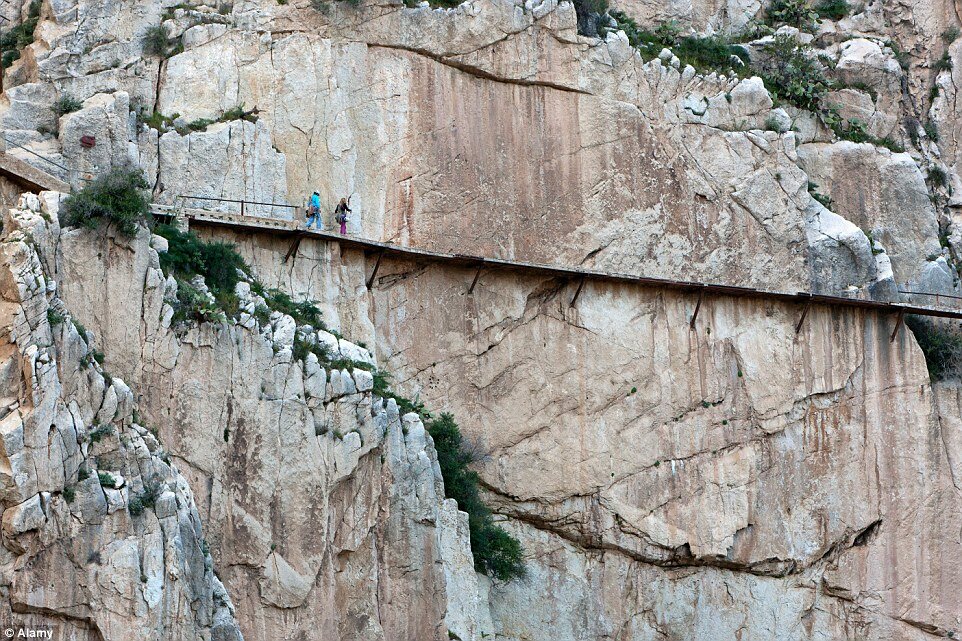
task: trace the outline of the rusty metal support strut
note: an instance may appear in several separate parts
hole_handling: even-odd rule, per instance
[[[294,239],[292,242],[290,247],[285,256],[284,261],[285,263],[289,261],[291,257],[296,255],[297,251],[302,240],[307,233],[303,231],[301,231],[296,234]]]
[[[484,264],[479,262],[476,272],[469,288],[467,292],[469,295],[472,294],[479,280]]]
[[[799,320],[796,325],[795,329],[795,333],[797,336],[800,332],[806,319],[811,307],[812,302],[810,297],[808,297]]]
[[[704,288],[699,289],[699,293],[695,308],[692,315],[690,322],[690,331],[695,329],[696,322],[700,309],[703,299],[704,292]]]
[[[900,310],[898,314],[896,324],[890,338],[890,342],[894,342],[903,324],[904,320],[904,310]]]
[[[580,280],[579,284],[573,297],[568,307],[573,307],[576,305],[577,301],[581,294],[586,280],[586,276],[582,276]]]
[[[373,283],[378,273],[382,258],[384,254],[383,250],[378,253],[376,261],[371,275],[367,281],[366,286],[369,291],[372,287]]]

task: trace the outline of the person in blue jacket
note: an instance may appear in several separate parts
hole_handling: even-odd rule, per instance
[[[307,227],[310,230],[312,223],[314,224],[316,229],[321,229],[320,198],[319,194],[316,190],[309,200],[308,208]]]

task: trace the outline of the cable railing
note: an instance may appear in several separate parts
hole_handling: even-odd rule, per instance
[[[49,165],[58,169],[63,172],[61,176],[49,171],[49,169],[42,169],[57,178],[63,179],[68,183],[72,183],[74,179],[84,182],[91,182],[93,179],[89,173],[67,167],[62,164],[51,159],[8,138],[4,135],[0,135],[0,139],[6,145],[10,145],[25,152],[30,155],[43,161]],[[20,158],[25,162],[27,160]]]
[[[5,144],[11,145],[28,153],[65,172],[71,171],[66,167],[16,142],[9,139],[5,136],[1,136]]]
[[[906,289],[897,289],[898,293],[914,297],[922,297],[927,301],[931,301],[930,304],[936,308],[945,308],[962,309],[962,296],[937,292],[932,292],[920,291],[911,287],[912,284],[908,283],[902,286]]]
[[[230,213],[230,210],[239,210],[239,216],[246,217],[277,218],[276,213],[278,209],[290,214],[286,220],[294,220],[299,207],[285,203],[279,203],[240,199],[233,199],[211,196],[183,195],[176,196],[181,200],[193,203],[214,202],[225,207],[209,210],[214,211]],[[204,206],[196,209],[205,210]]]

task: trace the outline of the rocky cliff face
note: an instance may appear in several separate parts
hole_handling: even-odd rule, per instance
[[[5,218],[5,315],[10,343],[5,367],[6,411],[3,421],[3,623],[54,632],[56,639],[214,639],[267,638],[284,629],[287,638],[444,639],[448,631],[465,639],[476,638],[487,624],[483,579],[474,574],[464,513],[445,497],[431,441],[417,415],[399,416],[396,404],[371,397],[372,375],[364,370],[322,370],[313,354],[306,361],[293,358],[294,320],[276,311],[265,326],[252,317],[233,327],[205,324],[182,335],[171,329],[170,291],[176,281],[164,279],[147,233],[133,240],[76,230],[62,232],[56,221],[58,196],[46,193],[42,202],[29,196]],[[365,349],[333,338],[342,358],[372,360]],[[93,335],[113,347],[109,361],[91,343]],[[140,391],[138,400],[117,373],[132,365],[124,375]],[[124,307],[101,308],[100,301],[126,299]],[[118,328],[142,328],[143,334],[117,335]],[[64,312],[75,304],[82,310],[76,317]]]
[[[467,535],[466,515],[444,493],[433,445],[417,415],[400,416],[395,402],[372,397],[373,375],[361,369],[323,369],[315,355],[295,356],[296,321],[278,311],[259,321],[254,310],[265,303],[244,282],[239,288],[241,319],[234,325],[205,323],[187,329],[172,322],[175,281],[164,277],[147,233],[128,243],[109,235],[69,229],[51,246],[64,300],[82,310],[77,316],[113,347],[105,362],[140,391],[140,416],[154,426],[194,488],[216,567],[234,601],[244,638],[272,638],[280,632],[289,639],[445,639],[448,631],[465,639],[477,638],[486,619],[479,611],[483,578],[475,576]],[[362,347],[321,331],[322,340],[331,342],[336,357],[373,363],[373,357]],[[122,310],[111,301],[126,300]],[[163,239],[153,238],[163,252]]]
[[[376,284],[368,297],[344,296],[326,309],[354,328],[360,315],[372,319],[383,368],[431,405],[453,411],[487,454],[480,469],[489,497],[527,548],[528,578],[490,589],[488,603],[498,639],[681,638],[924,638],[957,630],[961,606],[946,587],[958,579],[954,567],[941,561],[960,552],[950,524],[962,506],[956,482],[958,453],[954,388],[931,388],[921,352],[905,329],[890,343],[895,318],[813,310],[796,336],[800,308],[728,299],[703,301],[695,333],[688,329],[694,298],[624,286],[589,285],[572,309],[574,284],[485,271],[472,296],[466,293],[475,272],[383,260]],[[270,283],[310,294],[322,283],[338,282],[341,291],[356,292],[371,267],[360,253],[332,254],[328,245],[304,241],[294,265],[279,271],[288,244],[236,235],[235,241]]]
[[[34,196],[25,197],[22,208],[4,214],[2,281],[3,407],[0,428],[0,498],[3,507],[0,564],[0,618],[6,630],[50,630],[56,639],[207,639],[225,641],[241,638],[230,597],[216,576],[194,496],[186,479],[139,417],[134,397],[126,382],[103,371],[92,337],[66,310],[50,268],[58,229],[47,222],[56,210],[56,196],[48,193],[42,203]]]
[[[892,343],[893,318],[814,308],[798,333],[798,310],[781,304],[709,298],[689,330],[694,301],[679,294],[590,284],[572,307],[573,283],[485,273],[470,296],[473,273],[386,260],[369,293],[370,261],[360,253],[306,240],[289,263],[287,242],[264,237],[216,233],[236,243],[265,285],[320,302],[326,320],[370,348],[332,338],[334,349],[377,364],[410,393],[453,413],[486,454],[478,466],[490,503],[524,545],[529,575],[509,584],[490,584],[472,571],[463,515],[443,499],[430,440],[415,417],[373,397],[363,371],[327,371],[292,350],[299,327],[284,313],[265,320],[252,313],[261,300],[241,286],[236,323],[171,327],[173,283],[158,269],[162,242],[61,229],[31,200],[6,217],[11,283],[58,283],[26,298],[70,310],[95,336],[113,383],[95,383],[102,367],[91,362],[67,370],[25,355],[32,344],[78,362],[89,349],[67,321],[48,336],[40,302],[23,303],[25,286],[10,287],[11,312],[35,319],[10,337],[12,382],[22,371],[56,370],[55,382],[24,385],[70,411],[72,433],[45,431],[62,423],[39,415],[33,424],[19,411],[25,452],[42,457],[8,485],[17,489],[5,502],[3,591],[9,610],[114,639],[117,630],[177,630],[185,638],[463,639],[922,639],[955,636],[962,628],[959,576],[959,395],[955,385],[932,385],[912,333],[902,330]],[[300,204],[315,188],[327,202],[351,195],[350,232],[408,245],[681,279],[898,298],[898,289],[958,295],[957,9],[951,3],[867,2],[810,33],[782,33],[813,46],[836,83],[826,100],[840,116],[863,124],[865,141],[842,140],[810,112],[776,102],[763,83],[747,71],[700,74],[669,52],[642,56],[616,28],[600,38],[578,36],[573,5],[476,0],[450,10],[367,2],[317,12],[307,2],[239,1],[229,5],[46,0],[33,41],[3,75],[0,121],[5,136],[63,166],[9,151],[79,185],[83,176],[134,159],[146,170],[156,200],[186,205],[182,195]],[[646,27],[668,19],[701,33],[741,33],[765,14],[761,2],[618,2],[618,7]],[[122,490],[103,489],[106,517],[76,480],[82,457],[93,472],[102,457],[121,477]],[[141,567],[147,582],[104,579],[128,571],[103,568],[70,540],[92,541],[90,550],[127,542],[110,568]],[[22,587],[50,581],[59,554],[67,554],[77,573],[30,597]],[[129,504],[154,482],[165,484],[153,507],[134,517]],[[77,442],[94,424],[114,424],[114,434],[85,446]],[[80,108],[61,115],[49,105],[66,95]],[[106,420],[100,397],[113,391],[119,408]],[[249,214],[290,216],[282,209],[254,205]],[[179,473],[152,453],[162,444]],[[12,471],[19,436],[5,445]],[[73,508],[61,497],[76,482]]]
[[[316,188],[327,203],[342,195],[352,197],[351,230],[371,237],[448,250],[639,273],[784,288],[877,291],[894,278],[918,281],[930,267],[925,257],[886,244],[887,211],[900,211],[921,247],[940,253],[937,214],[922,176],[940,159],[933,144],[887,159],[870,143],[861,152],[890,189],[880,195],[880,212],[856,215],[851,207],[864,185],[836,162],[832,179],[817,183],[842,207],[829,210],[811,196],[809,186],[836,154],[819,149],[832,137],[807,114],[779,110],[758,78],[698,74],[668,57],[646,61],[614,30],[603,41],[577,36],[573,6],[550,1],[523,7],[504,0],[477,0],[453,10],[408,9],[399,4],[338,5],[322,14],[300,2],[281,3],[240,1],[221,13],[209,5],[163,8],[160,3],[45,5],[36,40],[7,73],[0,121],[12,137],[67,167],[72,181],[130,155],[149,171],[158,200],[176,204],[182,194],[299,204]],[[831,98],[844,114],[865,120],[872,135],[907,139],[902,120],[921,117],[924,107],[903,91],[906,84],[928,90],[921,63],[906,74],[885,42],[897,35],[872,3],[845,24],[830,24],[817,42],[849,88]],[[145,42],[160,23],[172,39],[167,56],[146,55]],[[727,7],[721,28],[747,23],[760,8],[753,3]],[[64,94],[84,102],[81,110],[56,118],[47,105]],[[764,131],[782,120],[797,131]],[[79,145],[81,135],[95,135],[95,148]],[[289,211],[260,207],[257,213],[290,216]]]

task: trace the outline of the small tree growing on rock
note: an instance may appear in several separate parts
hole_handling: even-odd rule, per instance
[[[957,379],[962,377],[962,333],[955,327],[943,322],[939,322],[908,314],[905,318],[905,323],[911,330],[924,354],[930,377],[934,380]]]
[[[524,576],[523,550],[519,541],[494,522],[491,512],[481,499],[479,491],[480,476],[468,467],[475,459],[473,452],[466,444],[452,415],[443,412],[437,419],[430,422],[428,430],[433,438],[445,487],[446,497],[455,499],[460,509],[468,513],[471,544],[476,570],[499,580],[505,581]]]
[[[147,190],[149,186],[141,171],[135,167],[125,166],[115,168],[86,185],[83,189],[67,198],[60,209],[60,221],[63,226],[79,226],[95,228],[103,221],[116,225],[119,231],[126,236],[135,236],[140,225],[147,224],[150,216]]]

